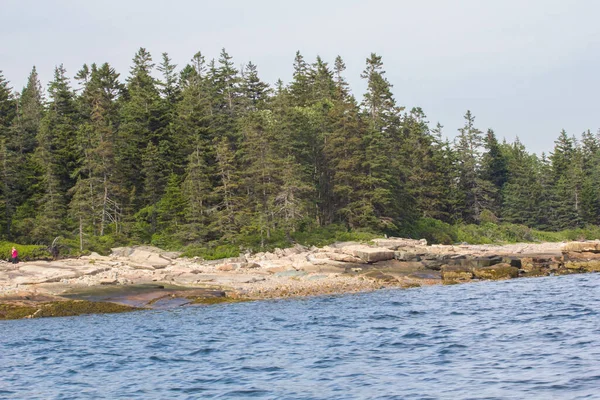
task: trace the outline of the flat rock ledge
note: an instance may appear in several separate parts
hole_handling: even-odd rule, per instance
[[[600,271],[600,241],[497,245],[428,245],[426,241],[398,238],[380,238],[369,243],[345,242],[319,248],[295,247],[219,260],[209,261],[196,258],[181,258],[179,254],[148,246],[115,248],[109,256],[94,254],[74,259],[26,262],[15,265],[0,261],[0,320],[11,314],[1,308],[21,305],[32,306],[57,302],[78,301],[116,304],[134,308],[168,308],[198,304],[371,291],[386,287],[410,288],[436,284],[454,284],[480,280],[496,280]],[[56,315],[41,311],[36,316]],[[85,311],[93,308],[80,307]]]

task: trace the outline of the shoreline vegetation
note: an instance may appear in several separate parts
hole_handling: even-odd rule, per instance
[[[13,88],[0,72],[0,241],[52,245],[58,236],[61,255],[78,256],[90,251],[105,254],[119,246],[150,245],[208,259],[238,256],[239,250],[257,252],[298,245],[323,246],[336,241],[363,241],[383,235],[426,239],[431,243],[483,243],[591,239],[600,237],[600,135],[589,130],[574,134],[556,130],[553,150],[547,154],[531,154],[518,139],[508,142],[490,128],[478,126],[474,115],[466,110],[463,125],[457,132],[445,132],[441,124],[429,120],[423,108],[400,104],[387,77],[382,57],[372,52],[366,58],[361,75],[365,93],[354,93],[345,76],[347,68],[342,58],[308,60],[299,52],[289,54],[294,73],[289,81],[264,82],[252,61],[242,66],[224,49],[212,59],[197,51],[185,65],[176,66],[166,52],[157,58],[141,47],[133,56],[130,71],[122,75],[108,63],[83,64],[79,71],[68,71],[60,64],[50,82],[42,83],[34,66],[23,89]],[[574,233],[561,239],[561,231]],[[24,260],[30,251],[22,249]],[[44,252],[43,246],[30,250]]]
[[[250,62],[240,68],[224,48],[213,60],[198,52],[179,68],[165,52],[157,64],[147,50],[141,47],[134,56],[129,74],[123,78],[109,63],[85,64],[74,74],[59,64],[45,90],[34,66],[22,91],[12,89],[0,70],[0,254],[6,255],[16,244],[22,264],[0,264],[0,295],[5,308],[0,315],[41,316],[88,311],[114,303],[134,307],[170,307],[184,304],[373,290],[383,286],[406,286],[587,271],[596,268],[594,252],[585,252],[573,267],[574,252],[562,253],[558,241],[600,239],[600,134],[587,130],[577,137],[560,130],[550,154],[531,154],[517,138],[513,143],[498,138],[492,129],[480,130],[471,111],[464,112],[464,126],[449,135],[419,107],[397,103],[381,57],[373,52],[366,58],[362,74],[365,90],[361,97],[351,92],[343,59],[307,61],[299,51],[295,54],[291,81],[268,84],[260,79],[257,66]],[[395,239],[399,245],[383,244],[381,236],[413,239]],[[10,304],[36,308],[8,311]]]
[[[107,257],[94,253],[74,258],[24,261],[17,264],[0,261],[0,320],[124,312],[148,309],[166,309],[185,306],[209,305],[230,302],[362,292],[388,288],[410,288],[439,284],[456,284],[484,280],[496,280],[592,272],[600,272],[600,241],[578,241],[562,243],[520,243],[499,245],[485,244],[428,245],[425,239],[377,238],[367,242],[338,242],[322,247],[296,246],[271,252],[250,253],[219,260],[182,257],[182,252],[169,252],[151,246],[115,247]]]

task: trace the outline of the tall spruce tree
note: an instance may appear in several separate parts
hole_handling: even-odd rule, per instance
[[[9,85],[9,83],[4,77],[0,69],[0,134],[2,137],[6,137],[8,128],[11,126],[12,121],[16,114],[16,101],[13,94],[12,89]]]
[[[362,137],[366,130],[366,126],[360,117],[360,112],[357,102],[350,93],[348,84],[343,75],[346,68],[345,64],[339,55],[335,61],[333,106],[328,113],[331,120],[331,132],[326,136],[323,148],[324,154],[330,168],[333,209],[337,217],[335,221],[343,223],[347,228],[354,229],[362,227],[368,227],[376,218],[372,207],[365,206],[364,198],[368,195],[367,175],[364,167],[365,161],[365,155],[362,146]]]
[[[539,215],[539,205],[542,200],[542,187],[540,178],[539,163],[536,156],[528,154],[524,146],[517,138],[513,144],[509,145],[505,145],[504,150],[506,164],[507,179],[502,188],[502,197],[503,201],[502,216],[503,220],[507,222],[526,225],[533,226],[537,223]]]
[[[116,153],[117,132],[119,124],[119,105],[118,101],[124,90],[123,85],[118,81],[119,75],[107,62],[98,68],[94,63],[89,69],[85,64],[75,77],[81,82],[82,88],[78,103],[83,122],[79,125],[77,141],[78,147],[79,167],[75,174],[77,182],[70,190],[72,198],[69,208],[71,217],[78,232],[80,247],[84,245],[84,236],[103,236],[110,230],[114,234],[121,232],[123,206],[128,200],[128,194],[121,176],[118,172]]]
[[[468,109],[464,117],[465,121],[465,125],[459,129],[459,134],[455,145],[458,158],[459,184],[458,186],[462,199],[460,206],[461,214],[464,221],[469,223],[478,222],[482,211],[491,209],[497,191],[491,182],[481,177],[481,151],[483,143],[483,133],[478,129],[474,125],[475,118]]]
[[[12,238],[23,241],[31,241],[31,233],[35,226],[36,211],[36,196],[40,193],[37,189],[39,185],[38,179],[39,173],[36,169],[36,163],[32,161],[32,157],[44,110],[44,96],[41,84],[35,67],[34,66],[28,78],[27,84],[17,99],[17,105],[16,114],[8,131],[8,136],[6,142],[6,151],[3,162],[5,163],[4,174],[6,229],[7,235]]]
[[[41,190],[38,205],[38,211],[36,217],[36,227],[32,233],[33,239],[49,243],[55,237],[60,235],[65,227],[66,208],[68,201],[66,195],[68,190],[73,184],[71,176],[75,168],[75,157],[77,114],[74,98],[74,93],[70,87],[66,73],[62,65],[55,69],[54,79],[49,85],[49,91],[50,101],[48,105],[48,110],[42,121],[37,137],[38,144],[35,153],[35,159],[40,171]]]
[[[13,201],[14,191],[13,182],[16,172],[11,166],[12,160],[15,158],[7,148],[7,143],[9,132],[9,128],[16,114],[17,105],[8,82],[4,78],[1,70],[0,73],[0,169],[2,184],[0,187],[0,237],[7,239],[10,233],[11,220],[15,205]]]
[[[583,221],[588,224],[600,224],[600,140],[598,134],[592,134],[589,130],[583,133],[581,144],[581,155],[583,178],[581,194],[581,214]]]
[[[552,166],[552,178],[553,184],[552,207],[555,214],[551,224],[552,228],[558,230],[580,226],[582,223],[580,212],[581,193],[583,181],[581,164],[582,159],[577,149],[577,144],[574,138],[568,136],[565,130],[562,130],[557,139],[552,153],[549,158]]]
[[[480,177],[483,181],[491,183],[491,189],[489,194],[491,198],[488,206],[490,211],[496,215],[500,216],[502,204],[502,189],[508,178],[508,174],[505,157],[503,153],[493,130],[489,128],[484,138],[484,144],[485,152],[483,153]]]
[[[128,184],[128,192],[139,193],[132,199],[134,208],[141,204],[149,205],[143,201],[150,197],[143,195],[144,187],[149,187],[149,183],[145,184],[150,178],[143,174],[143,157],[150,141],[158,147],[164,130],[163,103],[160,96],[158,81],[151,75],[154,67],[151,55],[144,48],[140,48],[134,57],[130,75],[127,79],[126,91],[120,113],[120,125],[116,144],[119,172]],[[159,177],[158,181],[152,182],[158,190],[162,190],[166,182],[167,172]]]
[[[366,163],[369,189],[367,204],[374,208],[374,214],[377,219],[372,227],[379,229],[396,230],[398,223],[408,223],[414,216],[414,204],[409,193],[405,191],[406,172],[403,168],[401,153],[402,139],[399,134],[400,126],[400,115],[402,108],[397,106],[391,91],[392,86],[385,77],[381,56],[373,53],[366,61],[366,67],[361,76],[367,83],[367,89],[362,104],[368,127],[367,133],[363,137],[363,145],[366,151]]]

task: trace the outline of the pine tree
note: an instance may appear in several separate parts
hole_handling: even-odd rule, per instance
[[[309,65],[306,62],[304,58],[298,50],[295,55],[293,66],[294,70],[293,75],[293,79],[290,85],[289,90],[291,105],[294,106],[304,106],[310,103],[312,96],[311,94],[312,90],[312,83],[311,78],[312,72]]]
[[[176,104],[176,117],[174,121],[174,141],[177,152],[176,158],[179,162],[175,164],[174,170],[181,174],[185,169],[185,165],[191,153],[197,150],[201,151],[205,164],[212,164],[212,144],[214,137],[212,126],[211,90],[204,56],[199,52],[194,55],[191,64],[184,68],[188,71],[182,81],[182,100]]]
[[[301,142],[314,133],[309,132],[304,136],[300,128],[305,122],[305,118],[297,118],[304,115],[305,107],[293,107],[294,100],[288,88],[284,87],[282,82],[278,81],[276,88],[276,94],[271,102],[273,131],[277,133],[277,139],[272,143],[275,154],[279,161],[280,169],[279,175],[283,183],[279,188],[275,196],[274,214],[278,225],[288,236],[299,228],[301,224],[308,226],[314,224],[315,218],[314,186],[311,185],[311,174],[315,171],[309,167],[308,154],[308,149],[301,146]]]
[[[323,149],[324,155],[327,160],[331,176],[331,186],[333,209],[337,218],[336,222],[341,222],[350,229],[354,229],[371,226],[377,222],[373,207],[368,202],[369,191],[368,182],[368,176],[364,167],[366,161],[362,137],[368,129],[360,117],[360,110],[355,100],[349,93],[346,82],[342,75],[345,68],[342,60],[339,56],[336,60],[335,76],[336,76],[334,104],[329,113],[332,123],[331,131],[326,137]]]
[[[403,166],[407,176],[405,188],[407,193],[414,201],[421,217],[441,219],[447,221],[449,220],[451,192],[449,183],[453,181],[451,166],[452,162],[441,138],[442,125],[438,125],[432,132],[429,128],[422,108],[413,108],[403,119],[403,136],[401,153]]]
[[[222,49],[217,65],[213,63],[209,69],[209,79],[212,83],[209,93],[211,98],[212,110],[211,128],[215,136],[219,141],[222,136],[227,136],[233,143],[237,147],[238,136],[236,119],[239,113],[240,91],[241,78],[238,71],[234,66],[231,56],[227,53],[225,49]]]
[[[502,202],[501,193],[502,195],[502,189],[508,178],[507,175],[508,173],[505,158],[501,150],[493,129],[488,129],[486,136],[484,138],[484,145],[485,151],[482,157],[480,178],[485,182],[491,183],[492,190],[490,192],[491,201],[488,206],[490,211],[498,216],[501,210]]]
[[[6,137],[8,128],[11,126],[12,121],[16,114],[16,102],[12,92],[12,88],[8,86],[9,82],[5,80],[1,70],[0,71],[0,136]]]
[[[11,167],[11,162],[15,158],[7,148],[7,138],[9,135],[9,129],[16,114],[17,108],[17,104],[14,98],[12,91],[0,70],[0,168],[2,183],[0,187],[0,237],[7,238],[10,234],[11,220],[15,205],[13,199],[14,193],[13,182],[16,176],[16,172]]]
[[[276,190],[283,184],[280,175],[281,171],[280,160],[276,157],[274,144],[277,139],[273,133],[273,125],[272,116],[269,111],[256,111],[245,116],[241,122],[241,130],[243,137],[241,152],[242,172],[242,190],[245,194],[245,214],[247,214],[246,231],[253,231],[260,236],[262,247],[270,237],[272,232],[276,227],[273,210]]]
[[[205,160],[203,150],[199,145],[189,156],[184,180],[182,184],[182,192],[186,206],[184,211],[185,219],[185,225],[181,231],[185,241],[208,241],[215,237],[210,229],[215,211],[213,204],[214,198],[212,190],[212,184],[210,181],[210,173]]]
[[[543,189],[542,185],[543,179],[540,179],[540,164],[535,155],[528,154],[524,146],[517,138],[513,144],[504,146],[504,157],[506,164],[506,181],[502,187],[502,197],[503,201],[502,214],[503,221],[531,226],[538,224],[539,212],[539,207],[543,199],[541,198]]]
[[[18,100],[18,107],[16,121],[11,132],[11,142],[8,146],[21,154],[31,153],[35,147],[37,135],[44,110],[43,104],[44,100],[43,90],[35,67],[34,66],[29,76],[27,84],[23,90]]]
[[[589,130],[582,135],[581,148],[582,169],[583,177],[581,195],[581,216],[584,222],[588,224],[600,224],[600,140],[597,134],[593,135]]]
[[[222,237],[226,239],[232,239],[239,230],[236,219],[236,213],[239,209],[241,201],[238,190],[240,183],[236,157],[230,141],[227,137],[222,137],[216,141],[215,146],[216,161],[215,170],[219,179],[219,183],[214,189],[215,194],[218,198],[217,215],[213,222],[215,230],[219,232]]]
[[[474,117],[469,110],[464,116],[465,122],[465,126],[459,129],[459,135],[455,146],[458,157],[459,185],[458,186],[463,198],[460,207],[463,220],[470,223],[478,222],[482,210],[491,210],[496,194],[496,189],[490,181],[481,178],[480,174],[481,168],[481,148],[483,144],[483,139],[482,132],[474,126]]]
[[[577,151],[577,144],[574,138],[568,137],[563,129],[555,143],[554,150],[550,156],[554,189],[552,206],[556,215],[552,221],[553,229],[559,230],[576,227],[582,224],[580,203],[583,183],[582,155]]]
[[[164,133],[163,104],[159,93],[158,82],[151,74],[154,67],[151,55],[144,48],[140,48],[133,60],[134,64],[127,80],[127,89],[120,115],[121,122],[116,143],[119,172],[125,179],[129,186],[129,193],[133,187],[136,193],[143,194],[133,201],[138,204],[144,198],[143,191],[144,186],[142,168],[143,170],[142,160],[144,152],[150,142],[158,147]],[[164,179],[157,182],[158,190],[163,190]]]
[[[247,111],[255,111],[265,109],[270,92],[269,84],[262,82],[258,76],[257,67],[250,61],[246,66],[242,73],[242,78],[240,90],[241,97]]]
[[[554,151],[550,155],[549,159],[552,165],[553,177],[556,183],[565,174],[573,160],[575,150],[575,146],[573,142],[573,139],[568,136],[565,130],[562,130],[559,135],[555,143]]]
[[[77,115],[74,100],[74,94],[69,85],[65,70],[62,65],[55,69],[54,79],[49,85],[50,101],[48,105],[48,110],[42,121],[37,137],[38,146],[35,151],[35,160],[40,170],[41,191],[38,206],[38,212],[36,218],[36,229],[31,233],[34,239],[48,242],[61,233],[65,226],[65,221],[68,189],[73,185],[71,176],[75,168],[75,133],[77,122]]]
[[[364,115],[368,123],[368,131],[363,137],[363,145],[366,150],[366,159],[367,177],[369,190],[367,203],[374,208],[374,213],[379,220],[373,228],[395,230],[398,222],[407,223],[414,217],[414,203],[405,189],[406,173],[403,169],[401,154],[402,139],[399,133],[401,107],[397,106],[391,91],[392,86],[384,76],[383,66],[381,58],[373,52],[366,62],[366,67],[361,76],[367,83],[367,89],[362,104]]]
[[[16,114],[7,133],[6,148],[3,159],[4,167],[4,188],[6,233],[10,237],[26,242],[31,240],[30,234],[35,226],[37,189],[39,185],[38,179],[39,173],[36,169],[36,163],[31,160],[44,111],[43,103],[44,98],[40,81],[35,67],[33,67],[25,87],[17,98]]]
[[[167,53],[162,53],[162,59],[161,64],[156,68],[162,73],[163,79],[159,84],[161,93],[166,102],[170,105],[174,105],[179,101],[181,94],[181,88],[179,84],[179,80],[177,75],[175,72],[177,65],[172,64],[172,61]]]
[[[94,63],[90,70],[85,64],[76,77],[82,83],[82,92],[78,99],[78,104],[83,120],[79,127],[77,138],[79,168],[76,172],[77,182],[70,191],[72,198],[69,209],[82,245],[84,235],[105,235],[110,225],[112,233],[121,233],[122,213],[124,205],[128,200],[128,194],[121,176],[118,172],[116,157],[116,145],[119,120],[118,100],[123,93],[124,87],[118,80],[119,74],[106,62],[98,69]]]
[[[63,64],[55,69],[54,80],[50,83],[48,88],[50,99],[46,116],[48,131],[40,131],[38,138],[38,146],[49,146],[49,150],[54,154],[59,169],[57,172],[59,175],[61,192],[64,193],[75,183],[72,179],[72,174],[77,166],[76,147],[76,128],[79,122],[77,109],[75,103],[75,93],[71,88]]]
[[[180,231],[185,222],[185,214],[186,202],[182,192],[180,179],[177,175],[171,174],[167,183],[164,195],[158,203],[156,207],[158,226],[158,231],[167,236],[181,236]]]

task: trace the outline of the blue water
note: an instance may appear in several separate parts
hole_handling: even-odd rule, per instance
[[[600,274],[588,274],[400,290],[383,290],[374,293],[277,301],[268,301],[121,314],[0,322],[0,399],[203,399],[207,398],[324,399],[600,399]]]

